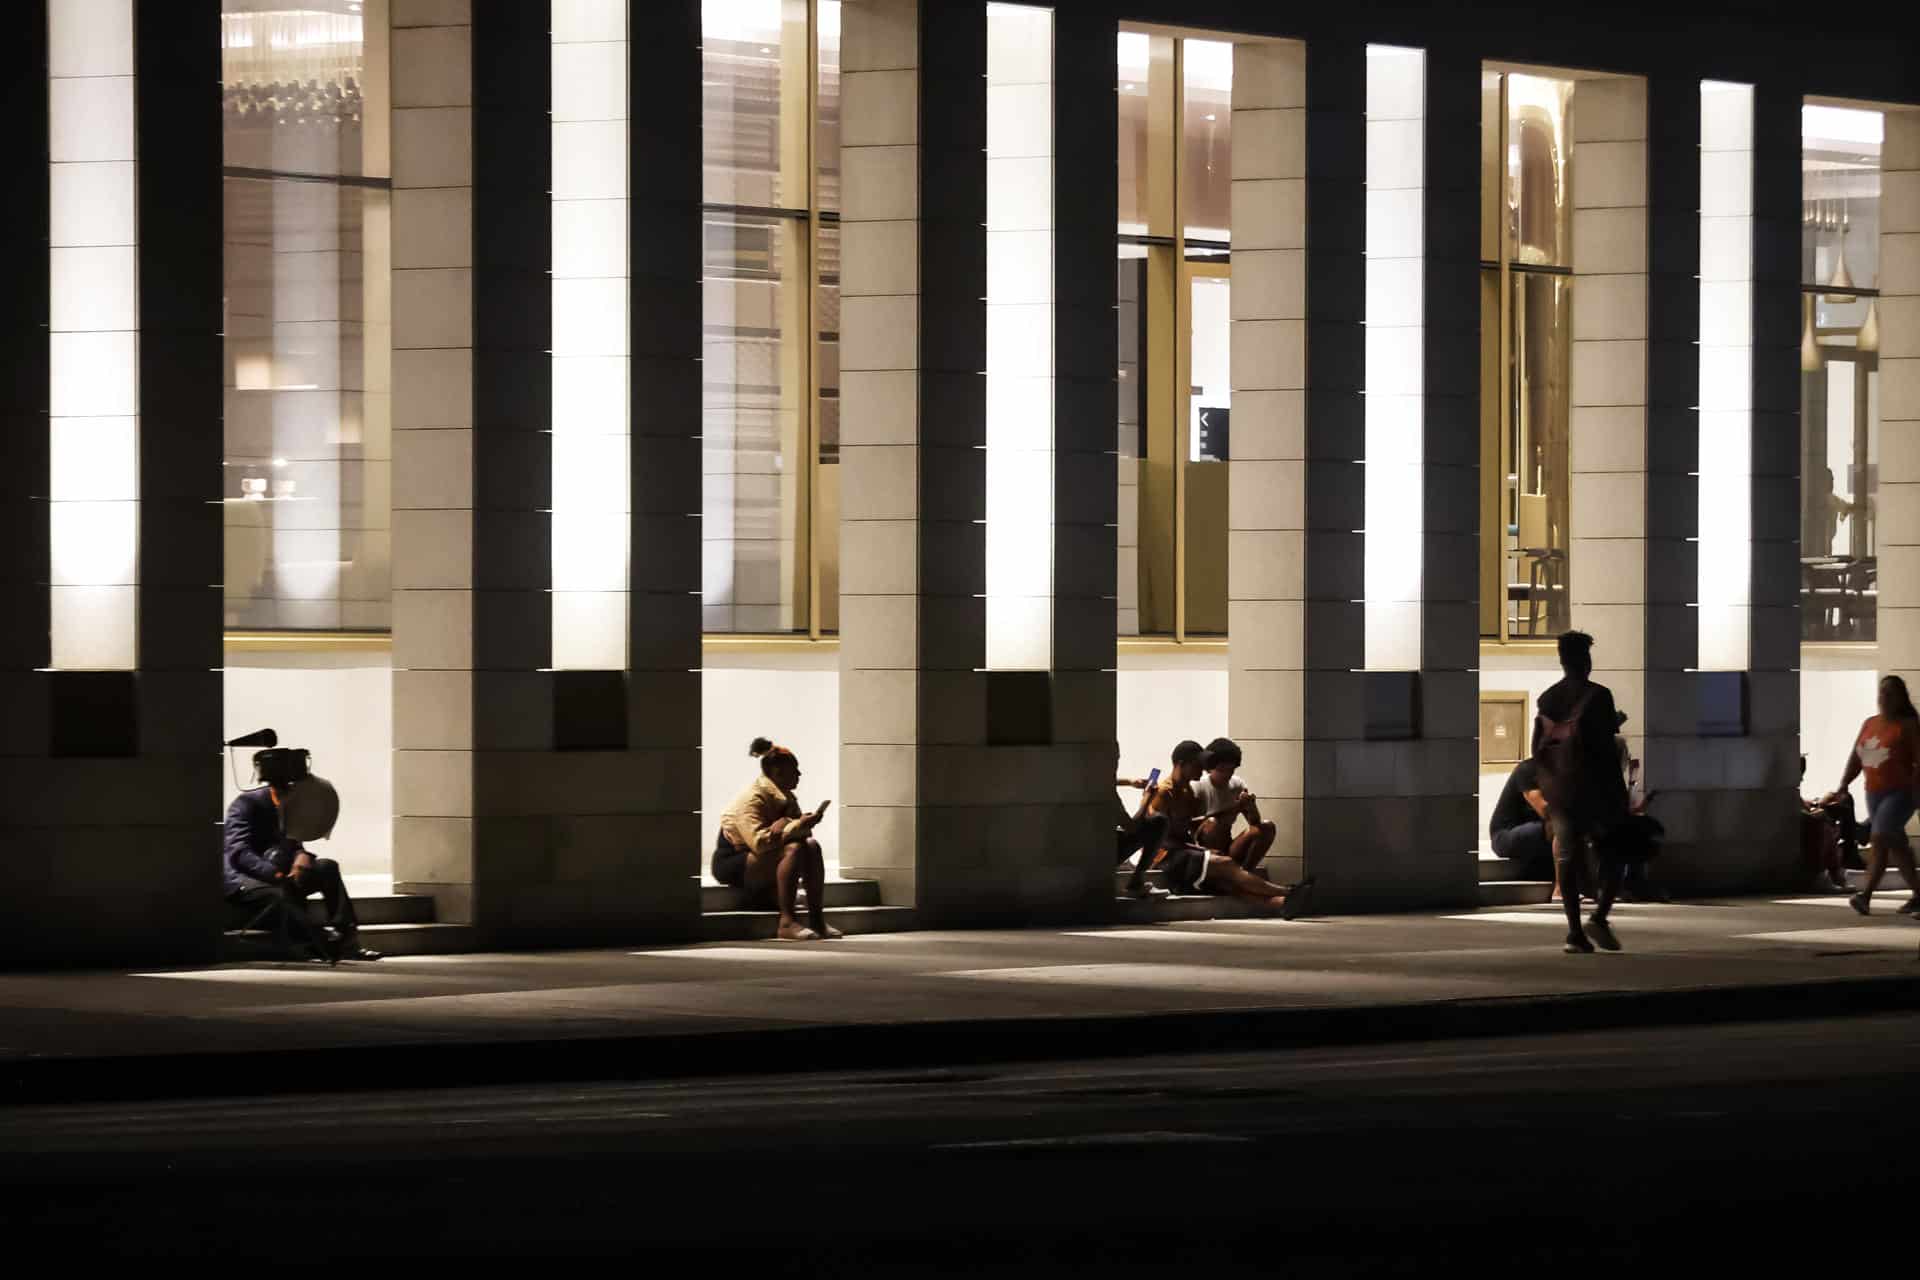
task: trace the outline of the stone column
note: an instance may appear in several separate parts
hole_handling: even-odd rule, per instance
[[[1474,901],[1477,890],[1478,809],[1480,345],[1479,268],[1481,51],[1436,46],[1427,52],[1424,185],[1424,383],[1422,584],[1419,740],[1408,745],[1415,840],[1407,873],[1395,890],[1404,889],[1404,901],[1431,904]]]
[[[1234,244],[1232,304],[1231,417],[1234,425],[1229,477],[1229,733],[1244,749],[1245,773],[1261,798],[1262,811],[1280,830],[1268,863],[1272,879],[1297,880],[1304,862],[1305,801],[1306,499],[1308,394],[1306,389],[1308,68],[1306,46],[1295,42],[1246,42],[1234,46],[1231,216]]]
[[[1877,631],[1881,673],[1901,675],[1912,687],[1920,687],[1920,112],[1887,111],[1883,143],[1878,316],[1880,335],[1880,471],[1877,494],[1879,519],[1876,530],[1879,586]]]
[[[0,335],[9,370],[0,456],[0,701],[7,707],[0,743],[0,925],[14,954],[42,962],[192,962],[212,955],[222,923],[219,876],[220,688],[221,224],[207,213],[220,207],[219,7],[210,0],[168,7],[107,1],[67,8],[50,40],[47,3],[29,3],[17,14],[6,101],[26,158],[8,216],[13,232],[7,286],[15,320]],[[55,294],[50,244],[96,260],[88,288],[113,277],[132,286],[123,299],[136,325],[138,442],[134,456],[90,460],[135,472],[139,561],[133,597],[137,636],[133,669],[50,671],[50,494],[56,493],[49,415],[59,416],[49,339],[67,295]],[[121,91],[49,93],[54,80],[125,80]],[[132,244],[133,281],[125,282],[125,264],[87,251]],[[88,407],[83,398],[65,406],[65,417],[127,411]],[[69,164],[104,183],[90,189],[59,167]]]
[[[1056,510],[1052,672],[986,672],[984,594],[986,278],[986,13],[984,3],[921,6],[910,0],[849,0],[843,9],[842,519],[841,698],[844,874],[878,878],[887,902],[915,904],[923,923],[970,923],[1088,917],[1109,895],[1114,633],[1112,496],[1113,296],[1112,24],[1057,18],[1054,110],[1060,133],[1056,177]]]
[[[1644,712],[1647,625],[1648,441],[1648,356],[1647,87],[1636,79],[1581,80],[1572,99],[1573,293],[1570,448],[1571,481],[1569,579],[1573,626],[1595,637],[1595,678],[1611,688],[1637,750],[1647,730]],[[1684,511],[1691,505],[1683,494],[1662,495],[1662,505]],[[1697,303],[1682,307],[1697,316]]]
[[[474,920],[474,466],[474,193],[473,30],[469,5],[397,4],[392,8],[392,379],[393,383],[392,568],[394,699],[394,876],[398,892],[432,895],[442,924]]]
[[[632,172],[647,172],[656,204],[632,214],[632,448],[631,587],[650,602],[630,610],[629,671],[552,671],[551,506],[552,361],[550,40],[555,11],[542,5],[443,6],[399,7],[393,41],[395,116],[395,859],[397,888],[434,895],[442,921],[471,921],[489,942],[580,942],[689,933],[695,924],[699,825],[686,779],[698,738],[698,527],[687,506],[698,501],[698,6],[653,10],[647,42],[632,46],[635,115],[650,109],[659,131],[632,130]]]

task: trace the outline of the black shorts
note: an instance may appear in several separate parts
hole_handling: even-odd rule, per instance
[[[1210,857],[1208,850],[1190,846],[1176,846],[1168,850],[1158,865],[1164,874],[1169,888],[1180,893],[1208,893],[1205,883]]]
[[[722,834],[717,837],[711,860],[712,875],[720,884],[732,887],[739,887],[744,884],[748,858],[747,852],[732,845]]]

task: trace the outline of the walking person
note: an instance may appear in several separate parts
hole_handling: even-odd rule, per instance
[[[1916,872],[1915,857],[1904,828],[1915,812],[1917,786],[1920,776],[1920,720],[1903,679],[1895,674],[1881,678],[1877,693],[1878,713],[1863,722],[1838,789],[1823,800],[1823,806],[1842,801],[1855,778],[1865,773],[1869,834],[1865,887],[1849,901],[1862,916],[1870,913],[1871,900],[1890,861],[1897,865],[1910,890],[1909,901],[1898,910],[1906,914],[1920,913],[1920,876]]]
[[[1607,836],[1628,817],[1628,796],[1614,737],[1620,719],[1610,689],[1591,680],[1593,637],[1577,630],[1561,634],[1557,648],[1565,676],[1539,696],[1534,732],[1533,757],[1548,808],[1547,823],[1569,928],[1564,949],[1569,954],[1592,953],[1596,944],[1611,952],[1621,948],[1607,920],[1619,888],[1620,862],[1607,854]],[[1582,888],[1587,876],[1584,853],[1590,843],[1599,854],[1595,910],[1583,927],[1581,917]]]

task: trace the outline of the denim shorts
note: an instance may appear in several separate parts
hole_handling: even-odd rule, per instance
[[[1870,831],[1873,836],[1901,835],[1916,810],[1916,794],[1911,788],[1897,788],[1887,791],[1867,793],[1867,807],[1870,818]]]

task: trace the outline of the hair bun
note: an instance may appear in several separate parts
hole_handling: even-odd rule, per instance
[[[774,745],[769,738],[762,737],[755,737],[749,747],[750,756],[757,758],[763,757],[772,750]]]

